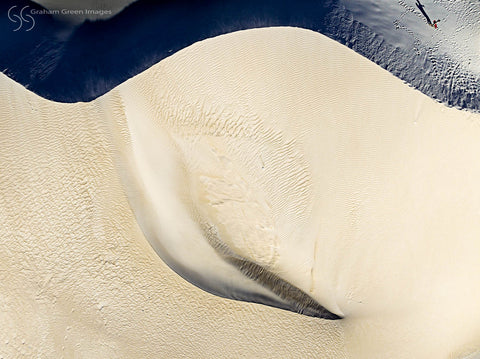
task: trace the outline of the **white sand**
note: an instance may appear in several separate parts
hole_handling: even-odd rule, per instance
[[[480,163],[477,159],[480,148],[479,116],[442,106],[355,53],[317,33],[299,29],[277,28],[240,32],[197,43],[158,64],[89,104],[58,104],[39,98],[4,76],[0,76],[0,189],[0,316],[0,355],[11,357],[23,351],[27,356],[106,357],[199,357],[456,358],[480,348],[480,240]],[[340,322],[326,322],[263,306],[226,300],[203,292],[182,280],[159,260],[141,233],[170,265],[187,273],[198,272],[200,281],[212,286],[244,286],[252,290],[262,290],[236,277],[209,247],[200,226],[212,225],[229,248],[272,271],[308,293],[332,311],[348,316]]]

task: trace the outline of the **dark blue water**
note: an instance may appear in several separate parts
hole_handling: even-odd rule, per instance
[[[29,33],[23,30],[13,32],[16,26],[7,17],[7,10],[14,4],[20,7],[28,5],[33,9],[43,9],[38,5],[29,1],[4,2],[0,6],[0,69],[11,78],[43,97],[60,102],[90,101],[177,51],[203,39],[243,29],[276,26],[295,26],[313,30],[326,35],[348,46],[391,72],[414,87],[448,105],[478,111],[480,107],[480,98],[478,88],[479,78],[469,73],[457,74],[461,81],[453,81],[449,75],[456,62],[446,56],[433,59],[428,50],[419,46],[412,48],[394,46],[367,25],[360,22],[336,0],[316,1],[269,0],[215,1],[163,1],[141,0],[134,3],[109,20],[93,22],[87,21],[73,29],[47,15],[33,15],[37,24]]]

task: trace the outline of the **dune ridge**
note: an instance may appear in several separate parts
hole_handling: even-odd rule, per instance
[[[480,167],[476,160],[480,133],[479,115],[444,107],[347,48],[313,31],[291,28],[270,28],[238,32],[200,42],[175,54],[90,103],[58,104],[39,97],[0,74],[0,106],[3,114],[0,151],[1,217],[0,271],[7,278],[0,282],[6,327],[0,329],[0,340],[8,342],[1,355],[54,355],[60,353],[110,357],[142,357],[146,355],[299,357],[364,358],[460,358],[477,351],[480,344],[477,301],[480,296],[477,235]],[[145,240],[170,267],[192,282],[228,297],[228,291],[261,295],[273,301],[279,298],[220,258],[204,236],[204,228],[215,228],[218,238],[242,258],[262,266],[305,293],[333,313],[344,315],[341,321],[326,321],[255,304],[235,302],[209,295],[183,281],[158,259]],[[45,336],[38,335],[35,327],[47,328]],[[18,297],[22,311],[12,309]]]
[[[41,9],[36,3],[25,0],[10,0],[0,4],[0,30],[10,35],[0,40],[0,69],[10,77],[43,97],[60,102],[90,101],[104,94],[128,79],[193,43],[222,34],[252,28],[283,26],[306,28],[323,34],[355,50],[429,96],[451,106],[478,112],[480,106],[478,88],[480,63],[478,53],[479,34],[477,30],[480,11],[478,3],[443,0],[427,3],[428,12],[441,19],[442,25],[439,29],[431,29],[413,2],[383,0],[379,1],[363,0],[286,1],[262,0],[223,1],[195,2],[184,0],[169,1],[141,0],[132,3],[110,19],[103,21],[87,21],[76,27],[65,27],[65,23],[47,15],[35,16],[35,31],[26,32],[12,31],[16,25],[8,20],[7,13],[11,5]],[[111,9],[113,14],[129,1],[98,1],[95,6]],[[64,6],[53,0],[42,0],[43,5]],[[84,22],[84,16],[78,15],[75,21]],[[69,7],[79,7],[75,2],[69,2]],[[81,2],[86,7],[93,5],[89,2]]]

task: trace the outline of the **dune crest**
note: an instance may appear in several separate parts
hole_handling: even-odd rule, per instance
[[[124,105],[132,139],[132,158],[142,163],[142,170],[130,171],[145,178],[143,191],[151,192],[172,168],[165,169],[151,155],[156,130],[163,133],[156,149],[173,148],[178,162],[173,167],[178,174],[174,188],[188,210],[184,212],[192,227],[183,226],[184,233],[155,231],[157,241],[187,242],[186,237],[205,242],[205,235],[194,228],[205,222],[216,229],[220,239],[239,255],[261,265],[306,293],[329,310],[357,324],[347,330],[355,354],[360,355],[358,324],[354,318],[368,318],[373,333],[380,326],[387,334],[377,336],[376,347],[391,350],[399,345],[388,333],[389,325],[398,337],[408,337],[413,344],[420,338],[426,342],[416,353],[419,357],[436,350],[439,357],[466,342],[478,340],[479,327],[470,320],[472,313],[480,313],[475,298],[480,297],[480,286],[471,282],[471,276],[480,277],[480,266],[474,253],[479,253],[480,245],[473,239],[480,230],[477,222],[480,170],[475,160],[480,129],[476,123],[478,115],[445,107],[417,91],[364,58],[328,39],[306,30],[271,28],[241,32],[233,36],[223,36],[198,43],[163,61],[118,89]],[[146,196],[153,209],[163,204],[163,194]],[[160,214],[150,218],[150,227],[168,220]],[[450,328],[438,328],[435,318],[441,315]],[[216,272],[206,280],[223,281]],[[372,357],[370,344],[364,356]],[[453,327],[459,335],[452,338]]]
[[[237,328],[247,328],[230,352],[262,357],[305,356],[368,358],[444,358],[465,356],[479,347],[480,245],[476,239],[480,231],[480,165],[476,159],[480,144],[479,115],[444,107],[347,48],[312,31],[290,28],[273,28],[244,31],[203,41],[181,51],[90,103],[60,104],[41,99],[2,75],[0,105],[5,114],[0,135],[1,180],[4,195],[1,234],[9,242],[0,248],[0,258],[8,258],[5,269],[23,279],[25,259],[37,270],[28,272],[30,286],[21,286],[15,278],[2,282],[6,298],[22,297],[38,323],[49,326],[51,336],[63,335],[71,324],[61,320],[69,310],[80,311],[69,343],[82,342],[80,348],[68,344],[68,350],[135,358],[160,352],[145,341],[169,338],[186,347],[165,349],[165,353],[229,356],[228,344]],[[311,311],[324,309],[346,318],[334,323],[245,303],[235,304],[208,295],[181,282],[156,258],[142,240],[143,234],[161,258],[184,278],[220,296],[251,300],[301,312],[303,300]],[[20,315],[8,317],[9,328],[16,328],[32,342],[31,347],[54,352],[60,350],[54,342],[39,342]],[[271,277],[250,275],[242,265],[246,262],[268,272]],[[266,319],[281,324],[276,335],[260,325]],[[220,319],[226,334],[212,334]],[[199,338],[179,339],[200,330]],[[136,322],[132,340],[128,323]],[[165,307],[179,316],[169,319]],[[166,322],[171,335],[158,325]],[[40,287],[31,293],[32,282]]]

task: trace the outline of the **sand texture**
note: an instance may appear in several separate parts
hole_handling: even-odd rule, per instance
[[[479,115],[444,107],[343,45],[311,31],[291,28],[267,28],[234,33],[199,42],[177,53],[90,103],[60,104],[43,99],[0,74],[0,320],[0,357],[141,358],[147,357],[244,358],[462,358],[480,348],[480,240],[480,208]],[[288,283],[344,319],[330,322],[263,305],[224,299],[201,290],[190,283],[222,296],[259,301],[285,307],[294,306],[291,299],[254,279],[238,266],[239,260],[250,262]]]

